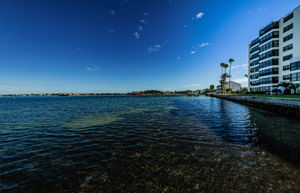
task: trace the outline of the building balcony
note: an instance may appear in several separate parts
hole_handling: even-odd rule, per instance
[[[267,76],[270,75],[279,74],[279,69],[277,68],[270,68],[268,69],[259,71],[259,77]]]
[[[262,44],[272,39],[279,38],[279,31],[274,31],[266,35],[261,38],[260,39],[260,44]]]
[[[270,31],[274,29],[279,29],[279,21],[273,21],[273,22],[262,29],[260,30],[259,35],[262,36]]]
[[[276,75],[275,77],[271,77],[259,79],[259,83],[260,85],[271,84],[277,84],[279,81],[279,79]]]
[[[264,60],[271,57],[278,56],[279,56],[279,50],[277,49],[273,49],[275,50],[271,50],[262,54],[260,54],[259,58],[261,59],[259,60]]]
[[[250,46],[249,44],[250,48],[259,43],[260,43],[260,39],[258,38],[254,39],[256,40],[251,41]]]

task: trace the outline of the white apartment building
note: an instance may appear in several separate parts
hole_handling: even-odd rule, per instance
[[[277,21],[272,22],[259,31],[259,36],[250,43],[249,48],[249,87],[251,92],[271,92],[274,88],[284,89],[278,87],[278,84],[282,82],[289,82],[300,85],[300,5],[289,14],[288,14]],[[296,91],[300,93],[300,88]]]

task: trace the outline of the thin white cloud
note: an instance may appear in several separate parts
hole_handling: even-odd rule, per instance
[[[230,68],[234,69],[239,68],[241,66],[239,65],[235,65]]]
[[[196,51],[194,50],[190,52],[191,55],[196,54]]]
[[[108,30],[108,32],[113,33],[115,32],[115,30],[111,28],[111,29]]]
[[[100,67],[94,66],[89,66],[91,67],[87,67],[86,66],[85,71],[90,72],[94,72],[100,69],[98,68]]]
[[[204,12],[200,12],[196,15],[196,19],[200,19],[204,16]]]
[[[149,55],[150,54],[151,54],[155,52],[157,52],[163,47],[159,44],[153,46],[150,46],[147,50]]]
[[[115,16],[116,15],[116,11],[114,10],[110,10],[109,14],[110,12],[110,15]]]
[[[141,31],[143,31],[143,27],[142,26],[138,26],[138,29]]]
[[[134,35],[136,39],[140,39],[140,34],[138,32],[134,32],[134,34],[132,35]]]
[[[260,12],[267,12],[270,10],[267,8],[258,8],[256,9],[250,10],[246,13],[251,14],[252,14]]]
[[[191,84],[183,85],[184,88],[190,88],[199,87],[203,86],[203,84],[199,84],[197,83],[195,84]]]
[[[202,43],[198,45],[200,48],[205,47],[210,45],[210,43],[204,42],[206,43]]]
[[[268,10],[268,8],[258,8],[259,11],[262,11],[267,12]]]
[[[234,65],[230,68],[234,69],[246,67],[248,67],[248,64],[242,64],[240,65]]]
[[[142,19],[140,19],[140,23],[146,23],[146,20]]]
[[[233,81],[239,83],[247,83],[248,82],[248,78],[244,77],[245,78],[238,78],[231,81]]]

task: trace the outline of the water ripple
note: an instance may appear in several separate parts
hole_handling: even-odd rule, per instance
[[[180,96],[173,97],[137,96],[111,96],[109,97],[18,97],[13,101],[9,98],[0,98],[0,190],[4,192],[158,192],[300,192],[300,170],[297,164],[299,160],[300,138],[299,121],[280,116],[276,114],[248,107],[228,101],[207,97],[191,98]]]

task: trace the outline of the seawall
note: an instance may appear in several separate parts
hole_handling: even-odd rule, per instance
[[[265,97],[246,96],[230,95],[222,95],[212,94],[208,96],[229,100],[236,102],[253,107],[254,107],[274,112],[290,117],[295,118],[300,118],[300,99],[285,98]]]

